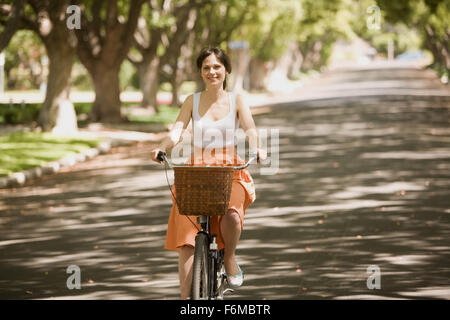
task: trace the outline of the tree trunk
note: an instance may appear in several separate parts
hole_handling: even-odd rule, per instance
[[[91,75],[94,85],[96,96],[91,115],[91,120],[96,121],[115,123],[121,122],[125,120],[121,115],[121,108],[119,74],[121,64],[126,57],[133,40],[133,35],[136,29],[138,19],[144,0],[133,0],[126,2],[127,6],[119,4],[118,0],[110,1],[97,1],[91,2],[94,6],[92,13],[93,17],[91,21],[88,19],[83,8],[81,19],[81,28],[76,30],[77,40],[77,53],[80,60]],[[123,12],[128,11],[127,19],[124,18]],[[106,6],[106,11],[101,10],[104,3]]]
[[[180,8],[175,14],[177,18],[176,31],[171,37],[170,42],[166,55],[162,58],[163,64],[167,63],[171,65],[173,71],[170,78],[170,81],[172,85],[172,106],[180,106],[181,102],[180,100],[181,94],[181,85],[185,78],[186,64],[192,54],[192,49],[190,49],[193,45],[194,36],[193,32],[197,15],[196,9],[193,8],[189,2],[187,5]]]
[[[92,75],[96,95],[91,115],[93,121],[97,121],[113,123],[118,123],[124,120],[121,115],[120,87],[119,82],[119,74],[120,66],[116,66],[110,67],[105,64],[98,63]]]
[[[0,52],[2,52],[8,45],[11,39],[17,30],[18,30],[21,16],[23,13],[25,2],[25,0],[16,0],[12,5],[4,26],[2,32],[0,32]]]
[[[139,64],[138,69],[140,80],[140,85],[143,95],[143,99],[141,103],[141,107],[147,108],[155,113],[156,113],[158,109],[157,100],[157,95],[159,87],[160,57],[156,55],[148,62],[144,62]]]
[[[291,43],[288,48],[284,54],[278,59],[275,62],[275,67],[274,69],[280,74],[281,74],[285,81],[289,78],[288,77],[290,70],[291,65],[292,67],[293,61],[293,48]]]
[[[70,92],[70,80],[74,54],[74,50],[70,45],[67,38],[69,36],[59,28],[54,28],[49,36],[43,39],[49,59],[49,73],[47,81],[47,89],[45,99],[40,111],[38,122],[44,131],[51,131],[58,134],[72,134],[78,131],[76,114],[72,103],[69,96]]]
[[[232,64],[232,71],[233,69],[232,78],[232,82],[230,86],[232,91],[238,93],[244,91],[244,79],[248,70],[250,62],[250,53],[248,48],[243,48],[241,49],[231,50],[230,57]]]
[[[268,69],[266,63],[262,60],[258,58],[252,58],[250,62],[250,86],[251,90],[263,91],[267,90],[266,84],[265,80],[268,72]]]
[[[288,72],[288,78],[290,79],[294,79],[300,73],[300,69],[303,61],[303,57],[300,50],[299,49],[297,44],[295,43],[292,49],[292,62],[289,67]]]
[[[428,24],[424,27],[425,31],[425,42],[427,47],[432,53],[434,59],[434,63],[435,63],[443,67],[448,71],[450,68],[450,56],[447,50],[446,43],[443,44],[440,40],[436,35],[434,29]]]
[[[193,75],[196,86],[196,92],[201,92],[201,91],[205,90],[205,85],[203,79],[201,77],[198,72],[194,74]]]
[[[178,63],[176,63],[170,78],[171,86],[172,84],[172,101],[171,106],[179,106],[181,102],[180,103],[181,89],[181,85],[183,81],[183,68],[179,68]]]
[[[320,60],[320,55],[323,43],[321,40],[317,40],[312,43],[308,48],[306,52],[302,52],[304,57],[301,70],[308,71],[315,68],[318,64]]]

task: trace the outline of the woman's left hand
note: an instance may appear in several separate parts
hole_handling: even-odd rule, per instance
[[[262,149],[258,149],[258,163],[260,163],[260,162],[265,160],[267,158],[267,154],[266,150]]]
[[[257,159],[257,162],[260,163],[266,159],[267,157],[267,152],[263,149],[258,148],[257,150],[250,153],[251,154],[256,155]]]

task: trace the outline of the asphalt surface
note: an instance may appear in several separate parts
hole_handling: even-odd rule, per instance
[[[426,71],[391,67],[385,68],[342,70],[330,74],[312,88],[316,93],[331,87],[339,93],[338,97],[316,95],[314,99],[275,105],[270,113],[254,116],[258,128],[279,129],[279,167],[275,175],[263,175],[256,166],[251,169],[256,184],[257,200],[249,207],[237,253],[239,262],[245,274],[245,285],[228,297],[237,299],[450,299],[450,224],[449,211],[450,163],[449,90]],[[111,154],[102,155],[56,174],[36,179],[22,187],[0,191],[0,299],[178,299],[177,254],[163,249],[171,201],[163,167],[150,162],[149,154],[152,144],[144,141],[129,147],[115,148]],[[81,289],[68,289],[67,281],[73,274],[66,271],[70,265],[79,266]],[[355,94],[361,85],[368,94]],[[383,95],[383,85],[390,91]]]

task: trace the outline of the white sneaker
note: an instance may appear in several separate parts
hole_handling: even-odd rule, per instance
[[[235,288],[239,287],[243,284],[244,278],[243,272],[239,266],[238,265],[238,270],[239,270],[238,274],[234,275],[228,275],[227,273],[227,281],[229,285],[231,288]]]

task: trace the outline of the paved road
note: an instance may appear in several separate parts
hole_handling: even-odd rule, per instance
[[[278,128],[280,132],[280,167],[277,175],[260,175],[252,168],[257,188],[257,200],[248,210],[238,256],[246,275],[246,285],[229,297],[237,299],[293,299],[450,298],[450,228],[449,209],[450,165],[449,90],[423,71],[404,68],[378,68],[370,70],[343,70],[326,75],[322,83],[302,90],[329,91],[330,85],[340,93],[338,98],[317,99],[275,106],[271,113],[256,116],[257,125],[262,128]],[[121,148],[58,174],[44,177],[21,188],[0,191],[0,299],[178,299],[177,254],[162,250],[170,204],[169,194],[163,169],[148,162],[149,143],[142,142],[132,147]],[[68,265],[78,265],[81,271],[81,289],[67,289]],[[367,273],[368,266],[375,266],[380,273],[380,289],[367,289],[367,279],[377,273]],[[358,86],[378,88],[377,94],[357,95],[353,93]],[[385,96],[378,89],[386,85],[390,80],[390,90]],[[412,88],[420,89],[422,93],[413,95],[406,92]]]

